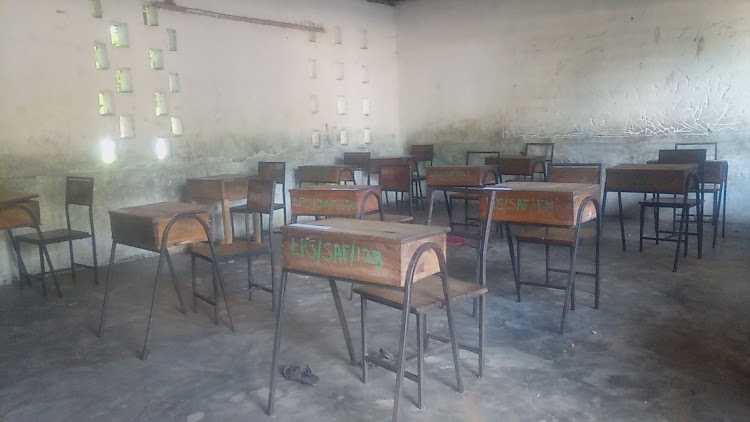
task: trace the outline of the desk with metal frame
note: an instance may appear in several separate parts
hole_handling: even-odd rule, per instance
[[[110,282],[117,244],[122,244],[160,254],[155,279],[148,322],[143,346],[140,357],[143,360],[147,359],[149,351],[150,330],[154,317],[154,307],[158,290],[157,287],[165,259],[169,268],[182,314],[186,313],[185,307],[180,292],[175,271],[168,247],[186,243],[208,241],[213,259],[213,273],[218,282],[228,314],[231,330],[234,328],[223,285],[223,278],[216,262],[212,232],[210,228],[210,210],[208,206],[174,202],[157,203],[118,209],[109,211],[112,235],[112,246],[106,280],[98,333],[98,337],[102,337],[105,325],[106,308],[110,291]]]
[[[282,227],[282,246],[283,264],[279,298],[276,315],[275,333],[269,386],[268,413],[272,415],[274,408],[275,380],[278,375],[278,354],[280,347],[284,301],[289,272],[328,279],[352,365],[358,365],[335,280],[341,280],[359,284],[370,284],[404,291],[404,304],[401,321],[398,363],[393,412],[393,422],[397,421],[401,388],[404,372],[406,334],[408,329],[409,311],[412,284],[431,275],[441,272],[444,268],[447,227],[430,226],[357,220],[346,218],[335,218],[306,224],[293,224]],[[463,391],[458,360],[458,346],[454,333],[454,325],[448,293],[447,279],[443,277],[443,284],[450,336],[459,391]],[[412,257],[421,255],[426,248],[428,252],[417,263],[412,261]]]
[[[463,193],[469,195],[477,195],[476,191],[468,192],[473,188],[479,188],[499,182],[499,177],[495,166],[487,165],[482,166],[432,166],[427,168],[426,177],[426,181],[428,192],[429,210],[427,224],[430,224],[433,211],[435,191],[443,190],[451,231],[453,227],[452,209],[448,194],[451,192],[456,193]],[[474,235],[461,233],[461,236],[475,237]],[[487,182],[490,177],[492,182]]]
[[[346,217],[362,219],[365,215],[379,210],[382,219],[382,211],[380,207],[380,195],[381,191],[379,186],[363,185],[314,185],[290,190],[292,223],[296,223],[299,216],[329,217]]]
[[[27,271],[21,255],[19,247],[12,233],[12,229],[26,227],[34,228],[40,238],[42,238],[40,227],[40,209],[39,202],[34,198],[39,198],[37,194],[14,191],[0,191],[0,230],[5,230],[8,234],[13,248],[15,252],[19,269],[19,279],[20,287],[23,288],[23,279],[26,278],[26,282],[30,285],[30,276]],[[45,257],[49,266],[49,271],[53,279],[58,297],[63,297],[56,274],[47,249],[46,244],[42,243],[40,250],[40,262],[44,263]],[[41,274],[43,294],[46,296],[46,285],[44,282],[44,274]]]
[[[544,156],[526,155],[499,155],[496,157],[485,157],[485,165],[493,165],[497,167],[500,176],[517,176],[530,177],[530,180],[533,181],[534,175],[540,167],[543,175],[543,180],[547,180],[547,173],[545,164],[546,160]]]

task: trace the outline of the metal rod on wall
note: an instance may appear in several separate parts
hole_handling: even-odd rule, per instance
[[[283,28],[300,30],[308,32],[313,32],[326,33],[325,29],[321,27],[284,22],[265,19],[248,17],[228,14],[200,9],[176,5],[172,2],[155,2],[150,4],[156,8],[183,13],[209,17],[213,18],[229,20],[249,23]]]

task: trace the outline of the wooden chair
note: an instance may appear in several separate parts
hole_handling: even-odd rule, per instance
[[[368,185],[371,183],[370,178],[370,174],[369,170],[370,166],[370,152],[344,152],[343,164],[352,166],[352,167],[355,172],[358,171],[363,173],[363,177],[366,177],[366,181]]]
[[[287,194],[285,186],[285,162],[258,162],[258,176],[263,180],[274,181],[277,185],[281,185],[281,202],[277,202],[275,197],[274,202],[273,211],[283,210],[284,224],[287,225],[287,213],[286,198]],[[235,206],[230,208],[230,222],[232,230],[232,237],[235,238],[233,216],[235,213],[244,215],[245,223],[246,239],[250,239],[249,229],[250,225],[250,215],[247,211],[247,206],[244,204]],[[262,216],[263,212],[260,219],[260,227],[262,233],[263,231],[263,221]]]
[[[412,181],[414,185],[414,198],[422,202],[423,210],[424,208],[424,191],[421,184],[426,181],[426,175],[424,172],[420,172],[420,164],[423,163],[425,167],[433,165],[434,155],[434,145],[429,144],[427,145],[411,145],[409,154],[413,157],[413,161],[409,161],[412,166]]]
[[[76,278],[76,267],[92,269],[94,273],[94,283],[99,285],[96,244],[93,217],[93,205],[94,179],[90,177],[67,176],[66,181],[65,210],[66,228],[22,235],[15,237],[16,245],[27,243],[38,246],[41,265],[41,274],[32,276],[25,274],[27,277],[40,278],[44,281],[45,265],[42,258],[43,246],[67,242],[69,247],[70,267],[72,278]],[[93,265],[89,265],[76,262],[74,258],[73,241],[91,238]],[[74,230],[71,223],[70,209],[71,205],[87,207],[89,224],[88,231]]]
[[[711,214],[706,214],[704,208],[704,217],[706,221],[712,224],[713,230],[712,248],[716,246],[718,230],[718,225],[721,224],[722,228],[722,238],[725,238],[726,206],[727,192],[726,188],[727,176],[727,166],[726,161],[718,161],[718,142],[683,142],[675,144],[675,150],[683,149],[687,148],[692,149],[701,148],[706,149],[708,158],[710,149],[713,149],[713,162],[707,159],[702,186],[704,195],[709,193],[712,198],[712,207]]]
[[[544,156],[545,158],[544,168],[542,170],[542,174],[548,175],[548,171],[549,167],[553,162],[554,158],[554,143],[548,142],[544,142],[538,143],[531,142],[533,143],[525,143],[524,150],[524,155],[537,155]],[[539,173],[539,172],[535,170],[535,173]]]
[[[196,291],[196,279],[195,274],[197,258],[213,264],[214,260],[218,263],[226,262],[243,258],[247,259],[248,283],[249,293],[247,298],[252,299],[253,290],[258,289],[268,292],[272,294],[272,310],[276,305],[276,292],[274,288],[275,278],[273,250],[273,237],[271,231],[273,224],[273,216],[276,182],[272,180],[250,179],[248,183],[248,199],[245,207],[248,214],[255,212],[269,214],[268,244],[254,242],[247,240],[239,240],[229,244],[214,244],[215,256],[211,252],[210,245],[206,243],[197,243],[190,246],[193,299],[193,310],[196,311],[196,300],[200,299],[214,306],[214,312],[218,312],[216,304],[217,294],[216,273],[214,270],[213,297],[207,297]],[[252,272],[252,261],[254,257],[268,255],[270,260],[271,276],[270,286],[257,283],[253,281]]]
[[[445,263],[442,253],[437,253],[440,266],[440,272],[426,279],[420,280],[411,287],[411,299],[408,306],[408,311],[416,316],[416,337],[417,355],[407,358],[403,357],[405,363],[417,362],[417,374],[405,371],[405,377],[417,383],[417,407],[421,409],[423,405],[424,358],[426,354],[431,354],[451,346],[449,339],[429,332],[427,320],[428,313],[445,307],[445,296],[449,297],[451,306],[455,303],[477,299],[479,303],[478,333],[478,346],[459,343],[459,348],[478,354],[479,361],[477,374],[480,378],[483,374],[485,325],[484,307],[488,290],[484,283],[484,277],[479,277],[479,283],[466,282],[448,278],[445,269]],[[404,312],[404,292],[373,286],[363,286],[355,289],[361,299],[362,376],[362,381],[366,384],[368,376],[368,364],[373,363],[395,373],[398,369],[400,356],[395,356],[392,360],[378,354],[369,353],[368,348],[367,323],[367,303],[371,301]],[[440,252],[436,244],[424,244],[415,253],[409,265],[409,285],[415,268],[423,255],[427,253]],[[430,347],[430,339],[443,343],[435,347]],[[447,279],[447,285],[442,284]]]
[[[643,239],[654,240],[658,244],[660,240],[677,242],[673,267],[673,272],[677,270],[681,244],[684,243],[685,248],[684,255],[687,256],[689,234],[697,235],[698,249],[698,257],[702,259],[703,223],[703,204],[704,200],[702,188],[706,153],[706,149],[690,149],[688,150],[659,150],[659,164],[697,164],[697,172],[689,177],[685,185],[685,191],[679,195],[666,196],[658,195],[640,202],[639,251],[643,251]],[[673,230],[665,231],[660,229],[659,212],[660,208],[669,208],[680,211],[678,229],[675,233],[673,222]],[[654,237],[644,237],[645,208],[654,208]],[[689,213],[692,208],[696,209],[697,232],[693,233],[689,232]],[[660,234],[669,234],[669,237],[661,237]],[[692,192],[693,198],[689,197]]]
[[[381,166],[379,172],[379,181],[382,192],[386,199],[386,204],[389,205],[388,192],[395,192],[395,202],[399,215],[401,212],[401,203],[406,202],[403,198],[406,193],[409,196],[408,201],[408,206],[409,216],[413,216],[412,185],[412,172],[411,167],[407,164],[402,165],[395,165]],[[398,193],[401,193],[401,200],[398,199]]]
[[[575,276],[582,275],[594,278],[594,309],[599,308],[600,277],[599,253],[600,249],[600,233],[599,198],[592,198],[597,208],[596,228],[581,228],[581,214],[585,207],[581,206],[577,226],[572,228],[558,227],[536,227],[516,236],[517,246],[516,250],[517,276],[517,298],[520,302],[520,285],[526,285],[564,290],[566,295],[570,294],[570,309],[575,310]],[[574,183],[601,184],[602,176],[602,163],[577,163],[575,164],[553,164],[549,167],[548,177],[550,183]],[[523,243],[545,245],[545,283],[527,282],[520,281],[521,265],[521,247]],[[578,248],[581,240],[595,238],[595,271],[591,272],[577,271],[576,266],[576,260]],[[550,267],[550,246],[561,246],[569,249],[569,265],[567,269],[555,268]],[[568,275],[569,283],[565,285],[550,284],[550,272],[564,273]],[[559,333],[563,332],[567,308],[564,306]]]

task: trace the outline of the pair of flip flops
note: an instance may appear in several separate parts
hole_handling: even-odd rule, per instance
[[[298,382],[304,385],[312,386],[317,385],[319,381],[319,377],[317,375],[313,374],[309,366],[290,365],[285,367],[281,370],[283,376],[287,379]]]

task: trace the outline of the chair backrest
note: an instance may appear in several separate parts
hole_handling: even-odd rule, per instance
[[[601,184],[602,170],[602,163],[555,163],[549,166],[548,173],[548,181],[555,183],[584,183]]]
[[[708,157],[708,150],[712,148],[713,150],[713,161],[718,159],[718,142],[683,142],[681,143],[675,143],[675,150],[682,149],[696,149],[701,148],[706,149],[707,153],[707,159]]]
[[[345,152],[343,162],[346,165],[350,165],[356,168],[365,170],[369,169],[370,156],[371,156],[370,152]]]
[[[429,162],[432,166],[434,155],[434,145],[431,144],[427,145],[410,145],[410,155],[412,155],[417,162]]]
[[[410,192],[411,188],[411,170],[409,164],[404,164],[402,165],[389,165],[380,167],[379,176],[379,182],[382,190],[387,191]]]
[[[500,152],[498,151],[467,151],[466,156],[465,165],[471,165],[472,161],[476,161],[476,165],[485,165],[487,158],[493,158],[495,163],[499,162]]]
[[[246,207],[249,212],[265,213],[269,214],[269,222],[273,221],[272,220],[275,195],[276,182],[272,180],[265,180],[253,178],[249,178],[248,184],[247,201]]]
[[[659,164],[698,164],[697,177],[698,182],[702,185],[704,179],[706,159],[706,149],[692,149],[670,150],[665,149],[663,150],[659,150]]]
[[[525,143],[524,155],[534,155],[543,156],[548,163],[552,163],[554,159],[554,143]]]
[[[66,179],[66,205],[71,204],[87,206],[91,207],[93,203],[94,181],[93,177],[86,177],[68,176]]]
[[[280,184],[285,185],[285,162],[258,162],[258,173],[259,177],[263,180],[271,180],[275,182]]]

